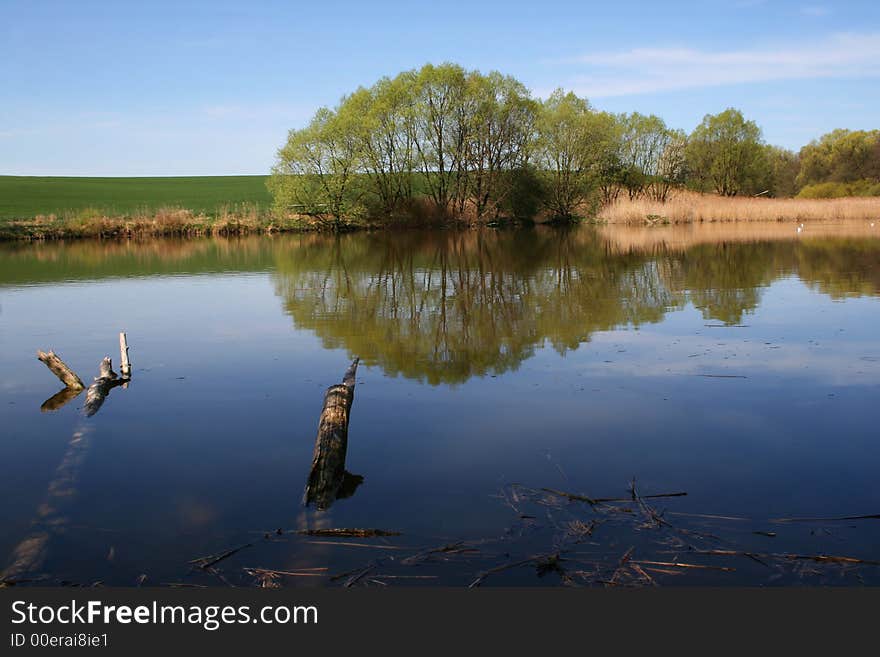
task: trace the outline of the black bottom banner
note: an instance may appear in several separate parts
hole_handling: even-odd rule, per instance
[[[665,647],[678,652],[689,648],[706,654],[734,649],[762,655],[778,644],[788,655],[797,648],[830,649],[840,655],[872,638],[880,601],[880,589],[726,589],[620,590],[496,589],[474,590],[432,589],[367,590],[287,589],[93,589],[12,587],[0,590],[3,615],[2,654],[87,650],[96,654],[250,654],[254,649],[321,650],[330,654],[367,649],[371,654],[478,653],[487,645],[492,653],[518,654],[575,648],[609,648],[624,654]]]

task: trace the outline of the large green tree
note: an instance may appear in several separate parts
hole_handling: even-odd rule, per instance
[[[466,146],[471,125],[468,106],[473,101],[468,96],[468,73],[460,66],[453,64],[445,64],[438,66],[427,64],[416,74],[414,85],[413,124],[418,167],[437,212],[446,217],[462,206],[466,190]]]
[[[518,178],[510,174],[526,167],[533,149],[539,105],[531,97],[526,87],[513,78],[494,72],[487,75],[471,75],[467,94],[475,100],[466,142],[466,160],[468,184],[468,198],[478,219],[490,213],[497,215],[507,201]]]
[[[360,154],[360,165],[363,173],[368,176],[370,183],[367,189],[369,201],[375,213],[391,214],[406,204],[413,196],[413,179],[412,174],[415,161],[415,141],[413,107],[414,103],[414,74],[406,71],[393,79],[383,78],[368,89],[362,88],[344,100],[345,112],[356,120],[348,124],[355,136]]]
[[[614,121],[612,116],[594,111],[586,100],[557,88],[543,104],[538,124],[539,134],[535,157],[537,166],[547,178],[546,206],[550,212],[559,218],[572,218],[581,206],[589,199],[599,186],[601,171],[610,151],[616,148]]]
[[[798,192],[797,178],[800,168],[800,161],[797,154],[789,150],[780,147],[767,145],[765,151],[768,167],[768,178],[763,185],[773,197],[781,198],[794,196]]]
[[[664,203],[672,189],[683,184],[729,196],[740,194],[801,195],[815,197],[880,193],[880,130],[866,131],[836,130],[804,147],[799,154],[763,143],[760,128],[734,108],[704,118],[690,136],[668,127],[660,117],[637,113],[613,115],[594,110],[587,100],[558,89],[543,103],[532,98],[528,89],[514,78],[495,72],[485,74],[448,63],[407,71],[345,96],[334,109],[321,108],[306,127],[291,131],[278,156],[269,185],[280,211],[312,215],[338,225],[361,216],[386,219],[397,216],[441,219],[532,218],[542,208],[556,217],[569,218],[593,211],[599,203],[612,203],[624,189],[631,200],[643,195]]]
[[[338,112],[322,107],[306,128],[290,131],[286,144],[278,151],[278,159],[269,182],[277,206],[284,211],[291,208],[303,213],[319,216],[329,216],[335,225],[340,225],[344,219],[358,213],[363,192],[356,175],[361,165],[361,145],[358,138],[359,117],[343,101]]]
[[[708,183],[719,194],[726,196],[764,191],[757,189],[767,177],[767,160],[760,129],[754,121],[747,120],[739,110],[730,108],[716,115],[706,115],[690,136],[687,150],[689,167],[701,192]]]
[[[633,199],[646,192],[659,201],[665,200],[671,185],[680,182],[684,175],[686,137],[683,132],[670,130],[662,119],[654,115],[645,115],[635,112],[621,115],[617,119],[620,126],[620,168],[619,179],[622,186],[627,190],[629,197]]]

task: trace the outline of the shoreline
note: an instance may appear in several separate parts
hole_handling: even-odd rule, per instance
[[[847,197],[835,199],[728,197],[678,190],[663,202],[640,198],[620,197],[597,210],[584,208],[579,218],[556,220],[541,214],[529,219],[499,218],[492,220],[475,220],[469,217],[442,219],[402,215],[381,219],[339,220],[292,214],[286,217],[254,207],[241,210],[207,214],[180,207],[167,207],[130,214],[106,214],[99,210],[82,211],[72,215],[43,215],[32,218],[0,220],[0,241],[47,241],[77,239],[108,239],[125,240],[163,237],[196,238],[215,236],[235,237],[287,233],[337,233],[357,231],[494,228],[537,225],[617,225],[649,227],[663,225],[681,225],[723,223],[808,223],[836,221],[862,221],[880,224],[880,197]]]
[[[334,234],[430,230],[498,230],[535,227],[563,229],[580,226],[592,226],[599,229],[616,228],[639,231],[640,235],[660,229],[685,229],[689,227],[731,225],[748,230],[747,226],[803,225],[803,231],[812,226],[831,227],[865,224],[873,228],[875,223],[880,237],[880,219],[820,217],[811,218],[737,219],[653,220],[610,221],[595,217],[568,221],[538,221],[504,220],[489,222],[471,222],[451,220],[445,222],[342,225],[334,228],[298,222],[279,222],[256,226],[243,223],[239,225],[218,222],[177,227],[149,226],[139,222],[134,225],[130,222],[86,228],[71,227],[24,222],[7,222],[0,224],[0,243],[21,243],[83,241],[91,240],[99,241],[131,242],[164,239],[199,240],[209,238],[271,237],[278,235]]]

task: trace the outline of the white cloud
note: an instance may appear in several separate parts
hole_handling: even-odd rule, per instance
[[[700,50],[686,47],[638,48],[626,51],[585,54],[567,62],[576,66],[587,67],[588,72],[576,73],[567,85],[580,94],[591,98],[661,92],[684,89],[781,80],[831,78],[859,78],[880,76],[880,32],[837,34],[807,43],[759,49],[716,51]]]

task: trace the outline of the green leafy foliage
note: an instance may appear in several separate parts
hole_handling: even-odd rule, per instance
[[[796,181],[800,187],[820,183],[854,183],[861,180],[872,180],[880,183],[880,130],[864,131],[854,131],[839,129],[831,132],[803,147],[800,152],[801,167]]]
[[[748,121],[739,110],[730,108],[716,115],[706,115],[701,123],[691,134],[687,150],[689,167],[700,190],[708,186],[720,195],[729,196],[760,193],[765,190],[759,189],[768,177],[768,163],[760,129],[754,121]]]
[[[578,208],[591,198],[599,187],[603,168],[611,154],[618,149],[613,116],[592,110],[587,100],[557,88],[543,104],[539,119],[535,163],[545,180],[546,197],[545,204],[554,216],[566,219],[573,217]]]
[[[801,154],[764,144],[759,126],[734,108],[704,118],[691,134],[668,127],[659,116],[635,113],[615,115],[595,110],[586,99],[558,88],[543,103],[532,98],[528,89],[514,78],[495,72],[484,74],[449,63],[404,72],[346,96],[335,109],[321,109],[306,128],[291,132],[287,143],[279,152],[270,186],[279,209],[330,217],[338,223],[368,216],[378,220],[419,215],[439,220],[551,217],[569,219],[594,213],[600,205],[614,202],[624,191],[631,201],[642,196],[664,203],[672,189],[685,186],[726,196],[745,195],[794,196],[806,185],[811,185],[802,195],[822,196],[840,193],[874,193],[873,181],[880,181],[880,132],[835,131],[802,149]],[[811,187],[818,182],[847,182],[849,187]]]

